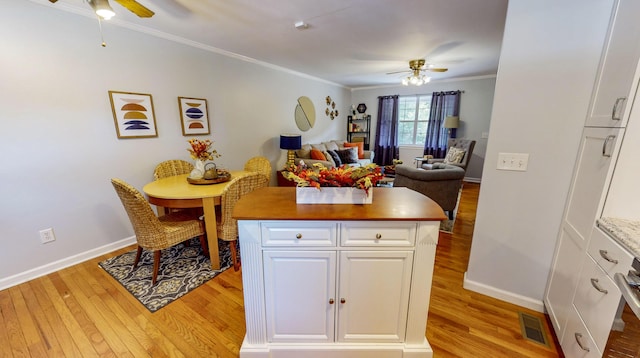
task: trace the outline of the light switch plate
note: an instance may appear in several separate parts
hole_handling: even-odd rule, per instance
[[[529,154],[527,153],[499,153],[498,156],[497,170],[522,171],[526,171],[528,166]]]

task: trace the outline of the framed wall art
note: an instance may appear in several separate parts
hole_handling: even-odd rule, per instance
[[[179,106],[182,131],[184,136],[193,135],[201,135],[210,133],[209,124],[207,101],[206,99],[202,99],[182,97],[178,97]]]
[[[133,138],[158,137],[152,98],[151,94],[145,94],[113,91],[109,91],[110,100],[117,134],[118,138]]]

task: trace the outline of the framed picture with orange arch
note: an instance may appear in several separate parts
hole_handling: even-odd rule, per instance
[[[113,91],[108,91],[115,125],[118,138],[135,138],[156,137],[158,136],[155,118],[152,96],[149,94]]]

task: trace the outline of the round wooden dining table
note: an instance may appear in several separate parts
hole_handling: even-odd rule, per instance
[[[143,187],[143,191],[146,195],[149,203],[157,206],[158,215],[164,215],[164,208],[203,208],[205,223],[205,230],[208,242],[212,270],[220,270],[220,262],[217,238],[215,206],[220,205],[222,193],[231,180],[251,172],[241,170],[237,171],[230,171],[231,177],[229,181],[215,184],[202,185],[190,184],[187,180],[188,174],[173,176],[156,180],[147,184]]]

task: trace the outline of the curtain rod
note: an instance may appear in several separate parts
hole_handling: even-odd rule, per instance
[[[434,91],[430,93],[418,94],[411,94],[399,95],[402,96],[410,96],[414,95],[421,96],[430,95],[434,92],[454,92],[459,91],[461,93],[465,93],[465,91],[463,90],[456,90],[452,91]]]
[[[423,96],[432,95],[433,92],[432,93],[425,94],[427,93],[421,94],[410,94],[400,95],[398,94],[392,95],[378,96],[379,100],[381,98],[390,98],[394,96]],[[458,91],[461,93],[465,93],[465,91],[463,90],[457,90],[455,91],[433,91],[435,92],[454,92]]]

